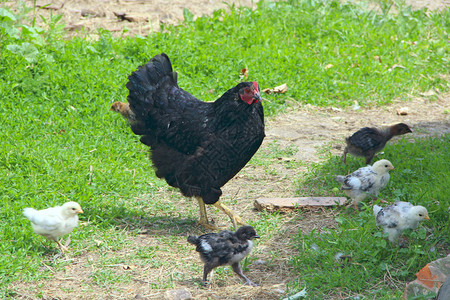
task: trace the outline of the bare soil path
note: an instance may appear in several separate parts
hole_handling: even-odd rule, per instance
[[[248,275],[253,281],[261,283],[261,287],[255,288],[244,286],[236,276],[230,276],[206,289],[199,286],[198,281],[175,281],[175,287],[164,289],[154,289],[154,282],[181,271],[182,260],[198,260],[197,254],[192,250],[189,257],[180,258],[180,254],[167,248],[165,254],[169,264],[154,268],[126,263],[142,248],[160,244],[160,240],[153,238],[151,229],[144,235],[125,235],[124,239],[130,246],[120,250],[108,249],[103,252],[84,251],[79,255],[69,258],[66,267],[52,271],[54,276],[34,284],[18,282],[13,285],[19,299],[35,299],[39,294],[41,299],[127,299],[164,299],[167,291],[182,288],[189,290],[194,299],[279,299],[291,275],[287,262],[294,253],[289,245],[290,235],[301,229],[305,234],[313,229],[322,230],[336,226],[333,211],[304,212],[299,219],[297,214],[283,215],[283,226],[278,229],[280,234],[258,244],[255,255],[267,263],[250,265]],[[361,127],[404,122],[410,125],[414,132],[406,137],[411,140],[417,137],[450,133],[450,94],[441,94],[431,91],[420,97],[412,97],[411,101],[394,102],[392,105],[354,110],[350,108],[345,110],[308,106],[294,105],[286,112],[268,120],[266,132],[267,136],[260,151],[275,141],[282,147],[296,146],[299,150],[293,159],[304,162],[304,168],[292,169],[281,163],[274,163],[275,172],[265,172],[263,167],[247,166],[224,187],[224,203],[233,199],[232,209],[248,220],[255,221],[260,217],[253,207],[252,201],[235,201],[241,199],[256,199],[260,197],[287,197],[295,195],[296,187],[290,178],[293,174],[306,171],[309,163],[321,161],[320,150],[328,146],[336,156],[342,154],[343,138]],[[182,20],[184,7],[196,15],[209,14],[215,10],[228,7],[222,0],[175,0],[170,2],[163,0],[118,0],[114,1],[98,0],[36,0],[37,5],[43,7],[38,13],[47,17],[51,14],[63,14],[68,29],[74,31],[82,27],[93,33],[99,28],[105,28],[120,36],[127,27],[127,35],[142,34],[159,27],[160,22],[176,24]],[[130,281],[112,282],[108,284],[96,284],[95,279],[99,267],[94,261],[104,257],[123,258],[124,263],[112,264],[109,270],[117,274],[128,272],[132,274]],[[432,9],[444,8],[450,4],[448,0],[408,1],[416,8],[426,6]],[[178,196],[178,192],[164,189],[159,196],[168,201]],[[250,6],[255,6],[252,0],[228,1],[226,2]],[[185,237],[175,237],[174,243],[182,247],[186,244]],[[408,107],[409,114],[403,116],[396,114],[400,107]],[[191,274],[191,278],[201,278],[201,272],[184,271]],[[194,201],[185,200],[179,204],[197,206]],[[120,19],[117,14],[125,14],[131,21]],[[283,253],[274,256],[270,253],[275,249]],[[32,5],[33,1],[26,0],[27,5]]]

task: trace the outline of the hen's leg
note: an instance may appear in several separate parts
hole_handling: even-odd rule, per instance
[[[197,197],[198,202],[199,204],[200,216],[200,220],[198,221],[198,225],[200,225],[208,229],[212,230],[216,230],[220,229],[220,228],[213,224],[210,224],[208,221],[205,203],[201,197]]]
[[[237,227],[237,224],[242,225],[246,225],[241,219],[238,215],[237,215],[229,208],[220,202],[220,200],[213,204],[215,206],[227,215],[229,216],[232,222],[235,229],[236,231]]]

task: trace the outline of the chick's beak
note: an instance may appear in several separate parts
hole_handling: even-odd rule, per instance
[[[427,215],[425,215],[424,219],[429,220],[430,220],[430,217]]]
[[[260,236],[256,234],[254,237],[255,238],[260,238]]]
[[[81,209],[79,210],[78,210],[77,214],[78,212],[78,214],[83,213],[85,212]]]

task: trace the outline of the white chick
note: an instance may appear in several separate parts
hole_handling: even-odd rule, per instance
[[[69,233],[78,225],[78,214],[83,212],[81,206],[75,202],[68,202],[60,206],[56,206],[41,210],[37,210],[33,208],[25,208],[23,212],[24,216],[28,218],[31,221],[32,227],[35,233],[43,236],[50,240],[55,241],[63,254],[67,248],[60,243],[59,238],[60,237]]]
[[[375,162],[371,167],[370,165],[360,168],[354,172],[346,176],[338,175],[335,179],[342,184],[341,188],[352,200],[353,205],[357,210],[357,205],[367,197],[368,195],[377,196],[381,190],[387,185],[390,178],[389,171],[394,169],[393,165],[387,160],[382,160]]]
[[[383,208],[377,205],[374,205],[373,210],[377,225],[383,227],[385,232],[388,233],[388,238],[390,242],[395,242],[401,234],[403,230],[410,229],[416,229],[420,221],[426,220],[430,219],[426,208],[422,206],[413,206],[411,203],[400,201]]]

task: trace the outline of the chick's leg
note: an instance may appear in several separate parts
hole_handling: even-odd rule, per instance
[[[346,157],[348,152],[348,148],[346,146],[343,153],[342,162],[343,160],[344,164],[346,164]]]
[[[253,282],[247,277],[244,275],[240,266],[239,262],[237,262],[231,265],[234,272],[238,275],[245,280],[247,285],[255,287],[259,285]]]
[[[213,204],[215,206],[227,215],[229,216],[232,222],[235,229],[236,231],[237,227],[237,224],[242,225],[246,225],[241,219],[238,215],[237,215],[229,208],[222,203],[221,204],[220,200]]]
[[[66,246],[65,246],[61,244],[59,240],[54,241],[56,242],[62,254],[66,253],[64,252],[69,250],[68,249]]]
[[[217,267],[217,264],[215,265],[207,263],[204,266],[203,280],[202,282],[203,286],[207,286],[211,283],[207,280],[208,274],[215,268],[213,267]]]

